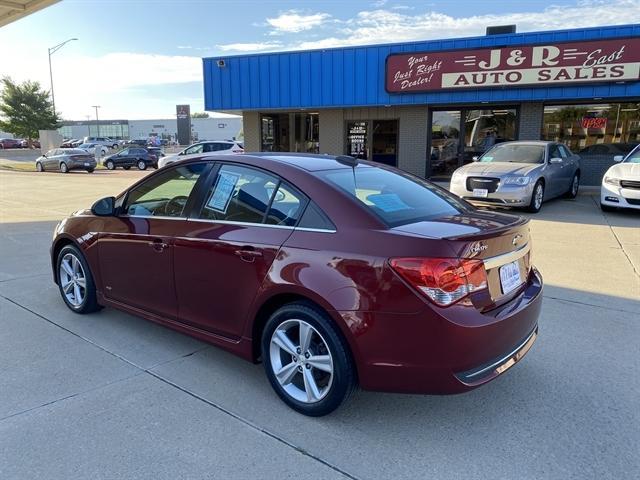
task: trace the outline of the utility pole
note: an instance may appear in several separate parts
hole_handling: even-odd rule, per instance
[[[99,118],[98,115],[98,109],[102,107],[98,105],[93,105],[95,106],[91,106],[95,109],[96,118],[97,132],[97,137],[100,137]]]
[[[54,116],[56,112],[55,103],[54,90],[52,70],[51,55],[60,49],[69,42],[74,41],[79,39],[76,38],[71,38],[55,46],[48,49],[48,55],[50,75],[51,92],[51,96]]]

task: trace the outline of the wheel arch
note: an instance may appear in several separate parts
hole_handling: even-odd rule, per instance
[[[58,276],[56,270],[56,265],[58,256],[60,252],[65,246],[72,245],[82,251],[77,243],[71,238],[66,236],[62,236],[55,240],[55,241],[51,248],[51,260],[54,282],[58,285]]]
[[[264,300],[256,311],[251,328],[251,336],[252,360],[255,364],[260,362],[260,355],[262,334],[265,326],[271,315],[280,308],[288,304],[299,302],[317,310],[326,315],[334,324],[339,334],[344,341],[357,374],[358,376],[358,362],[356,362],[357,355],[354,349],[355,347],[348,336],[345,332],[345,325],[336,316],[336,312],[327,308],[311,298],[311,296],[296,292],[280,292]]]

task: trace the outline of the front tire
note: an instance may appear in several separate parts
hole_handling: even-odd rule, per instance
[[[44,170],[43,166],[41,162],[36,162],[36,171],[39,172],[43,172]]]
[[[88,264],[84,256],[76,246],[72,245],[68,245],[61,249],[56,261],[58,285],[63,300],[69,309],[76,313],[82,314],[97,311],[100,307],[97,302],[95,284]]]
[[[60,171],[63,173],[68,173],[69,170],[67,164],[63,162],[60,165]]]
[[[147,166],[147,165],[144,161],[140,160],[137,164],[137,168],[140,170],[146,170]]]
[[[301,302],[284,305],[270,317],[264,328],[261,345],[262,357],[266,374],[272,387],[283,401],[293,409],[302,414],[315,417],[329,414],[341,405],[355,390],[356,382],[356,371],[346,342],[328,315],[315,306]]]
[[[527,211],[532,213],[536,213],[540,211],[544,198],[544,184],[539,180],[535,185],[532,194],[529,206],[527,207]]]
[[[600,207],[603,212],[614,212],[618,209],[615,207],[614,207],[600,203]]]
[[[107,161],[105,165],[108,170],[115,170],[115,165],[113,161],[109,160],[110,161]]]

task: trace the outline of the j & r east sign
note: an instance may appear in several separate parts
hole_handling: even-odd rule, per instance
[[[514,86],[551,86],[557,84],[571,84],[605,82],[636,81],[640,79],[640,38],[633,38],[540,45],[453,51],[393,54],[387,57],[386,70],[386,90],[391,93],[421,92],[435,90]]]

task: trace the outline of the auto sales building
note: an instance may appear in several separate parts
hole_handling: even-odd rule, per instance
[[[459,166],[470,161],[495,143],[511,140],[550,140],[564,142],[582,157],[582,184],[599,184],[614,155],[640,140],[640,24],[500,35],[395,44],[211,58],[204,59],[205,110],[243,112],[245,151],[286,151],[352,155],[396,166],[424,178],[445,179]]]

